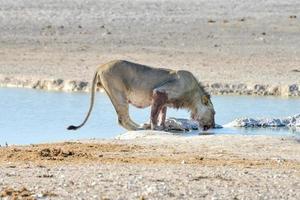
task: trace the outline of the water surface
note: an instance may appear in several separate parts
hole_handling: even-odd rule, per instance
[[[85,126],[76,131],[67,131],[66,127],[72,124],[77,125],[82,122],[88,109],[89,103],[89,94],[85,93],[76,93],[50,92],[26,89],[22,89],[0,88],[0,145],[9,144],[25,144],[60,141],[74,139],[103,138],[112,138],[121,133],[127,131],[117,124],[117,116],[111,103],[106,95],[100,92],[96,96],[96,100],[93,112]],[[222,125],[240,117],[281,117],[288,116],[300,113],[300,98],[294,98],[256,97],[242,96],[214,96],[212,99],[216,112],[216,123]],[[298,135],[300,133],[286,128],[279,128],[275,129],[267,128],[225,128],[207,131],[210,134],[242,134],[285,135]],[[148,120],[149,116],[149,108],[145,109],[138,109],[131,107],[130,112],[133,119],[138,123],[142,123]],[[168,109],[168,116],[188,118],[190,114],[183,110]],[[198,131],[186,135],[191,135],[198,134]]]

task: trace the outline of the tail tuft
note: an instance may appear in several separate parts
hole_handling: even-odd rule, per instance
[[[73,125],[70,126],[66,129],[69,130],[74,130],[78,129],[78,127]]]

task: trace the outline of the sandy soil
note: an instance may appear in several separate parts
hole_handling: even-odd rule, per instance
[[[59,79],[67,80],[90,81],[93,73],[97,66],[113,59],[124,59],[158,67],[190,70],[202,81],[209,84],[220,83],[225,84],[242,84],[254,86],[260,84],[275,86],[285,86],[284,90],[293,89],[297,90],[294,94],[300,96],[300,36],[300,3],[296,0],[277,1],[191,0],[118,0],[114,1],[102,0],[53,0],[41,1],[19,0],[0,0],[0,86],[2,81],[10,83],[25,80],[12,86],[24,85],[29,80]],[[0,199],[15,197],[31,199],[120,199],[300,199],[300,152],[299,139],[256,136],[205,136],[189,138],[174,137],[147,138],[130,140],[111,140],[1,147],[0,152]],[[35,88],[48,89],[47,83],[38,83]],[[263,94],[267,90],[258,86],[258,93]],[[78,83],[78,87],[86,88],[86,84]],[[77,87],[77,82],[67,88]]]
[[[151,137],[146,139],[122,140],[112,140],[69,142],[54,144],[46,144],[26,146],[13,146],[0,148],[0,188],[2,197],[15,196],[22,196],[30,198],[73,199],[162,199],[287,199],[300,199],[300,150],[299,141],[294,138],[288,138],[257,136],[202,136],[189,138],[170,136]]]
[[[177,69],[187,69],[193,72],[201,80],[208,83],[234,83],[284,85],[291,84],[299,84],[300,66],[299,36],[300,28],[300,15],[300,3],[296,0],[279,1],[273,0],[263,2],[258,0],[251,1],[195,0],[186,1],[182,0],[154,0],[146,1],[142,0],[124,1],[91,0],[87,2],[82,0],[70,0],[62,1],[56,0],[42,1],[14,1],[0,0],[0,6],[0,76],[46,79],[53,78],[72,79],[90,81],[94,70],[98,65],[113,59],[125,59],[153,66]]]

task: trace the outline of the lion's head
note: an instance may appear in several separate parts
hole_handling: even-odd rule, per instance
[[[191,113],[191,118],[194,120],[198,121],[200,127],[202,127],[204,131],[215,127],[215,111],[212,103],[210,99],[210,96],[205,94],[198,100],[194,108]]]

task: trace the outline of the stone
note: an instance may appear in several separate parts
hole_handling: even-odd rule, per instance
[[[168,130],[174,130],[185,131],[194,130],[198,130],[198,123],[196,121],[187,119],[179,118],[168,118],[165,123],[167,131]]]
[[[300,114],[298,114],[296,115],[284,118],[263,118],[259,119],[247,118],[240,118],[233,121],[223,126],[226,127],[300,127]]]

